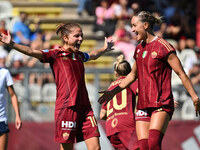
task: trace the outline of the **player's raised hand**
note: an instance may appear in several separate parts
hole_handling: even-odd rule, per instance
[[[6,44],[10,44],[11,42],[11,36],[9,30],[7,31],[8,35],[6,35],[0,32],[0,41]]]
[[[114,42],[111,37],[110,39],[109,37],[109,39],[105,37],[104,46],[104,47],[106,50],[108,52],[115,49],[112,47],[114,46]]]
[[[174,107],[177,108],[179,107],[179,103],[178,102],[174,100]]]
[[[114,97],[114,95],[111,91],[105,90],[106,91],[101,91],[98,93],[103,93],[103,94],[98,100],[99,103],[102,104],[105,102],[106,102],[105,105]]]

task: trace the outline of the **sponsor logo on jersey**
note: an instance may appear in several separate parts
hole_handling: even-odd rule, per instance
[[[157,53],[155,51],[151,53],[151,56],[152,58],[156,58],[157,57]]]
[[[62,121],[61,124],[62,129],[65,130],[72,130],[76,128],[76,122],[68,121]]]
[[[41,51],[45,52],[49,52],[49,50],[47,49]]]
[[[67,140],[69,137],[69,133],[65,132],[64,134],[63,132],[63,139]]]
[[[136,112],[136,116],[141,116],[139,117],[147,116],[147,111],[145,110],[146,111],[140,110],[139,110]]]

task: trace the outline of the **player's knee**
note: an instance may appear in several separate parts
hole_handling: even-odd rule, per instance
[[[101,150],[101,148],[99,144],[98,146],[96,146],[95,150]]]
[[[149,150],[161,150],[161,146],[163,137],[164,134],[158,130],[152,129],[149,131],[149,139],[148,140]]]

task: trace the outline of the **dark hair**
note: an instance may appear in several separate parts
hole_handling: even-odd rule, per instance
[[[159,17],[155,16],[149,12],[147,11],[143,11],[139,12],[136,16],[138,16],[142,22],[148,22],[150,26],[150,29],[153,29],[154,25],[160,25],[162,23],[162,19],[161,18],[163,17]]]
[[[120,55],[119,57],[118,55],[116,62],[114,62],[114,70],[119,74],[117,75],[124,76],[128,75],[131,71],[131,67],[129,63],[130,62],[128,62],[124,59],[124,55]]]
[[[60,38],[62,39],[62,43],[64,43],[63,36],[67,36],[72,32],[74,28],[78,28],[83,29],[76,23],[65,23],[67,24],[62,23],[60,24],[58,24],[56,29],[56,33],[59,37]]]

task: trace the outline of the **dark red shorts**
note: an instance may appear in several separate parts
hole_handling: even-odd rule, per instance
[[[75,143],[75,139],[77,143],[78,142],[83,141],[92,137],[98,137],[100,136],[96,120],[93,113],[91,106],[80,106],[76,107],[71,107],[60,110],[55,112],[55,141],[61,143]]]
[[[137,131],[133,130],[131,131],[125,131],[117,133],[108,137],[108,138],[110,141],[113,147],[117,150],[134,150],[138,148],[139,146],[137,140],[138,142],[136,132]]]
[[[156,108],[150,108],[139,110],[136,111],[135,116],[135,120],[138,121],[146,121],[150,122],[150,121],[152,114],[162,111],[163,111],[167,112],[170,118],[170,120],[171,120],[174,110],[174,108],[166,107],[162,106],[164,107]]]

